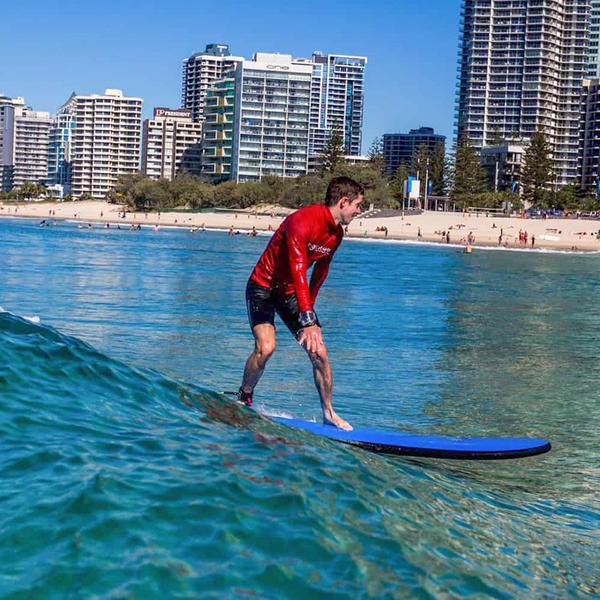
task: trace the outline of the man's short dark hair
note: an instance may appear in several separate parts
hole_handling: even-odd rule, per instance
[[[364,189],[362,185],[349,177],[343,176],[332,178],[328,186],[325,198],[325,205],[330,206],[336,205],[341,198],[346,197],[352,201],[353,200],[360,195],[364,195]]]

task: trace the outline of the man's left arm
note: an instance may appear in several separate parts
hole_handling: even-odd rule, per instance
[[[316,262],[312,272],[309,286],[311,299],[313,306],[314,306],[319,291],[328,274],[330,265],[332,258],[332,254],[328,257],[320,260]]]
[[[343,238],[343,234],[340,229],[339,234],[330,254],[326,257],[319,260],[315,263],[311,277],[309,289],[312,303],[315,304],[318,293],[328,274],[330,265],[334,255],[341,243]]]

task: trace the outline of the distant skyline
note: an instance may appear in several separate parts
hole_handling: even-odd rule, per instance
[[[179,0],[155,6],[140,1],[100,2],[93,0],[83,3],[66,0],[56,4],[31,0],[24,9],[13,3],[3,9],[0,43],[0,93],[12,96],[22,96],[36,110],[54,113],[73,91],[79,94],[103,93],[106,88],[121,88],[126,95],[144,98],[143,118],[150,117],[155,106],[180,107],[182,60],[212,42],[229,44],[232,54],[250,58],[255,51],[277,52],[309,57],[314,50],[367,56],[363,146],[365,153],[375,136],[427,126],[452,139],[457,60],[460,0],[430,0],[426,3],[375,0],[368,3],[354,1],[321,3],[309,0],[299,6],[258,0],[252,3],[230,1],[185,3]]]

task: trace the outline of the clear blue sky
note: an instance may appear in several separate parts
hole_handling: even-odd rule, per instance
[[[121,88],[125,94],[143,98],[145,118],[157,106],[179,107],[182,60],[211,42],[228,43],[233,54],[250,58],[253,51],[271,51],[309,57],[312,51],[366,55],[368,59],[363,137],[364,152],[376,135],[427,125],[452,138],[460,0],[405,0],[270,2],[263,0],[241,2],[226,0],[167,1],[154,4],[137,0],[106,1],[88,0],[61,0],[57,2],[30,0],[23,4],[9,3],[0,13],[0,93],[22,97],[35,109],[54,113],[73,91],[83,94],[102,93],[105,88]]]

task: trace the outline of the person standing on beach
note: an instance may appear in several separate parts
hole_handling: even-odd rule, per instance
[[[318,204],[303,207],[287,217],[274,234],[252,272],[246,288],[246,300],[249,320],[255,342],[255,348],[246,361],[242,383],[237,394],[239,400],[249,406],[252,404],[254,390],[276,345],[274,317],[276,312],[307,353],[313,367],[314,382],[319,393],[324,422],[345,430],[352,430],[351,425],[335,413],[332,403],[333,375],[319,320],[315,312],[315,304],[319,290],[327,276],[332,259],[343,238],[343,227],[349,224],[360,212],[364,194],[363,186],[348,177],[336,177],[330,183],[326,193],[324,205]],[[314,269],[308,282],[308,268],[314,264]]]

